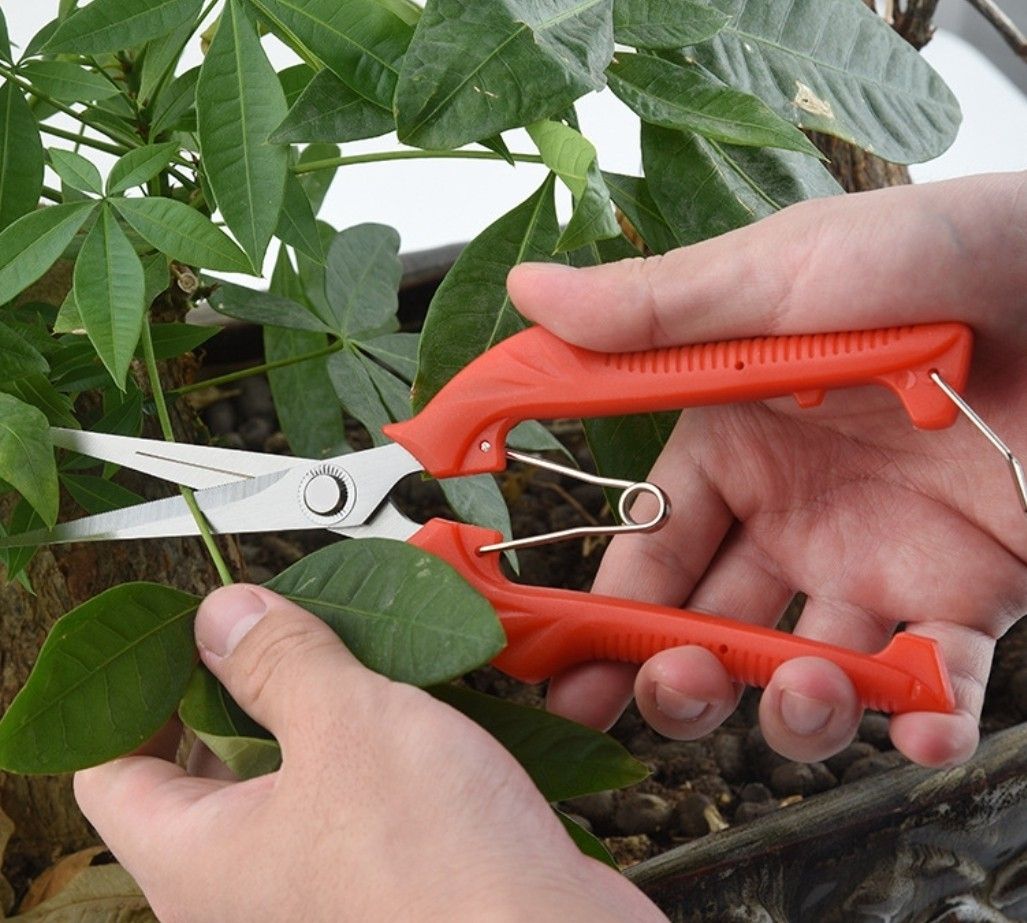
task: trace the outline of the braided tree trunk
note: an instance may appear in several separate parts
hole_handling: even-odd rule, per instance
[[[27,569],[37,595],[31,595],[16,583],[7,583],[0,567],[0,712],[4,711],[25,681],[42,644],[55,621],[66,612],[104,590],[120,583],[143,580],[167,584],[201,595],[218,584],[218,577],[198,539],[64,545],[42,548]],[[28,882],[57,857],[97,843],[97,837],[79,811],[73,798],[70,775],[25,777],[0,772],[0,808],[13,820],[16,830],[4,857],[3,873],[19,894]],[[22,300],[61,304],[71,284],[70,264],[60,264],[26,294]],[[173,274],[170,288],[155,301],[152,310],[156,321],[182,320],[187,303],[177,275]],[[162,380],[168,388],[189,383],[196,371],[196,361],[189,356],[161,364]],[[195,441],[200,426],[193,410],[183,401],[171,408],[177,439]],[[149,499],[169,495],[164,486],[126,470],[118,476],[119,482]],[[61,500],[65,517],[83,514],[65,493]],[[11,497],[0,505],[0,513],[6,521],[14,504]],[[132,369],[138,384],[147,390],[145,370]],[[82,402],[96,399],[86,394]]]

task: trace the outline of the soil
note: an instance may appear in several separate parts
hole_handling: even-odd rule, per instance
[[[890,746],[885,715],[866,713],[854,743],[823,763],[803,764],[786,760],[768,748],[756,723],[759,690],[749,689],[734,715],[719,729],[698,742],[668,741],[648,728],[632,706],[610,732],[652,770],[649,778],[628,790],[586,796],[560,806],[602,838],[622,867],[626,867],[711,832],[749,821],[826,790],[901,766],[906,760]],[[514,535],[522,536],[566,528],[574,524],[612,522],[602,490],[543,470],[515,468],[501,475],[500,484],[511,511]],[[216,444],[287,454],[287,441],[279,431],[266,380],[253,377],[219,392],[200,392],[204,418]],[[1027,716],[1027,618],[999,643],[981,728],[986,734],[1019,723]],[[602,557],[605,541],[593,539],[570,541],[519,552],[522,582],[587,590]],[[260,583],[333,538],[326,533],[314,532],[245,536],[240,544],[250,580]],[[451,515],[437,486],[411,477],[398,487],[394,498],[409,516],[420,521],[438,515]],[[488,667],[466,678],[473,688],[523,703],[542,706],[545,687],[523,685]],[[555,424],[563,444],[573,447],[580,465],[590,465],[579,427],[572,421]],[[356,429],[347,435],[354,446],[366,445],[366,434]]]

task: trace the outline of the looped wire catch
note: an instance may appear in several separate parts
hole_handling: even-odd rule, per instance
[[[663,526],[670,514],[670,501],[662,489],[651,483],[603,477],[575,469],[532,455],[507,450],[506,458],[558,473],[583,482],[621,490],[617,506],[621,525],[607,526],[581,526],[482,546],[478,550],[479,554],[498,552],[521,548],[532,547],[578,537],[615,535],[629,533],[652,532]],[[657,501],[657,509],[651,518],[638,522],[632,517],[629,508],[633,500],[642,494],[648,494]]]

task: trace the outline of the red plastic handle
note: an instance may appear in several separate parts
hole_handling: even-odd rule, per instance
[[[478,555],[477,549],[502,538],[492,530],[436,519],[425,524],[409,541],[449,562],[494,605],[508,637],[508,646],[492,663],[506,673],[525,682],[538,682],[573,665],[587,661],[608,660],[641,663],[662,649],[683,645],[699,645],[716,654],[734,680],[764,687],[778,665],[798,656],[819,656],[834,662],[848,675],[865,707],[892,713],[915,711],[953,711],[954,700],[947,674],[934,640],[903,633],[897,634],[883,651],[870,655],[725,618],[594,594],[515,584],[501,574],[497,554]]]
[[[385,434],[405,447],[437,478],[501,470],[505,467],[505,439],[510,427],[523,420],[617,415],[768,398],[794,394],[803,407],[818,404],[828,389],[880,383],[896,392],[917,428],[938,429],[953,423],[958,410],[928,376],[935,369],[958,391],[966,385],[973,334],[964,324],[946,323],[868,331],[754,338],[619,354],[592,352],[568,344],[540,327],[529,328],[503,341],[461,370],[415,418],[384,427]]]

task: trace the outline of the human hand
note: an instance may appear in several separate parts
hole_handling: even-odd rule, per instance
[[[978,722],[995,642],[1027,609],[1027,527],[1002,460],[964,420],[944,432],[916,432],[894,396],[878,387],[829,393],[822,407],[801,411],[790,398],[687,410],[682,417],[649,478],[667,491],[675,514],[659,533],[617,537],[606,552],[595,591],[733,616],[762,625],[774,625],[796,589],[810,596],[795,633],[868,653],[883,648],[897,625],[936,640],[950,672],[957,704],[954,714],[910,713],[891,718],[892,743],[913,761],[934,767],[967,760],[978,743]],[[577,270],[553,264],[521,264],[509,274],[509,293],[520,312],[571,342],[599,351],[624,351],[750,336],[874,328],[937,321],[966,321],[976,333],[967,399],[1013,448],[1027,453],[1027,173],[982,177],[805,202],[741,230],[661,256]],[[553,710],[595,727],[610,726],[634,692],[641,714],[666,736],[690,740],[709,732],[735,708],[739,693],[716,657],[701,647],[664,650],[638,670],[623,664],[584,664],[552,680],[548,700]],[[802,657],[779,666],[761,699],[760,723],[768,743],[790,759],[820,760],[847,745],[857,728],[862,708],[845,673],[826,660]]]
[[[283,749],[283,766],[276,773],[243,782],[226,779],[223,765],[206,777],[191,775],[171,761],[179,738],[175,727],[158,736],[144,752],[75,774],[75,792],[84,813],[143,890],[161,920],[193,923],[296,919],[306,921],[574,919],[658,921],[666,918],[619,874],[579,852],[524,771],[492,737],[462,715],[414,687],[392,682],[364,668],[319,619],[264,588],[239,586],[218,590],[202,603],[195,623],[202,659],[244,709],[275,734]]]

